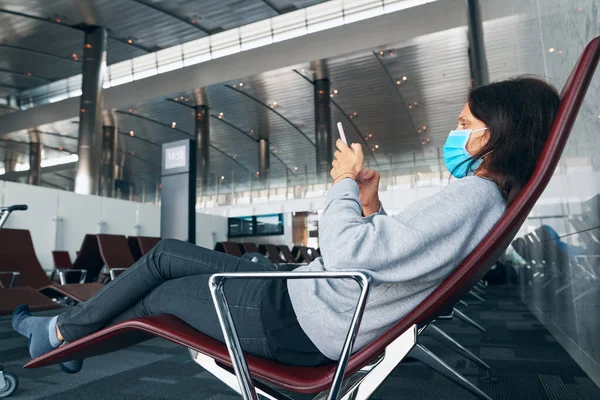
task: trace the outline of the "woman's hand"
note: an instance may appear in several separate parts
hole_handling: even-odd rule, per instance
[[[380,201],[378,195],[378,190],[381,174],[374,170],[363,170],[358,177],[360,193],[360,199],[363,209],[363,215],[366,217],[378,212],[380,209]]]
[[[331,176],[334,180],[334,184],[343,178],[349,177],[355,180],[359,180],[359,175],[363,169],[364,163],[364,157],[361,144],[352,143],[350,149],[340,138],[336,142],[336,146],[338,149],[334,154],[335,159],[332,163],[333,168],[330,173]]]

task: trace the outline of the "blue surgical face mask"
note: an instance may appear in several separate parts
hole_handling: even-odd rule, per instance
[[[475,130],[454,130],[450,132],[443,148],[443,157],[446,166],[453,176],[457,178],[462,178],[468,175],[473,175],[475,171],[481,164],[483,160],[479,159],[474,162],[470,170],[468,171],[470,161],[466,161],[472,157],[465,148],[467,144],[471,133],[487,130],[487,127]]]

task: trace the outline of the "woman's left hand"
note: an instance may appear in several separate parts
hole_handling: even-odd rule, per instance
[[[332,163],[333,168],[330,173],[331,176],[334,180],[334,185],[341,178],[349,177],[357,181],[359,175],[363,169],[364,165],[364,157],[361,144],[352,143],[350,149],[342,140],[338,139],[335,146],[339,149],[334,154],[335,159]]]

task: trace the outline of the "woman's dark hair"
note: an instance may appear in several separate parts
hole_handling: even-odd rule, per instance
[[[507,80],[493,83],[471,90],[468,99],[469,108],[473,116],[485,123],[488,128],[489,141],[470,159],[469,170],[477,159],[483,158],[482,168],[486,169],[499,186],[508,206],[514,201],[531,177],[558,110],[560,100],[557,90],[541,78],[523,76]]]

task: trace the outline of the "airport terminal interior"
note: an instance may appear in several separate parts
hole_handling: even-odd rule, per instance
[[[0,0],[0,398],[33,399],[478,399],[575,400],[600,399],[600,68],[600,0]],[[557,89],[551,108],[536,88],[517,84],[540,78]],[[535,117],[538,102],[552,112]]]

